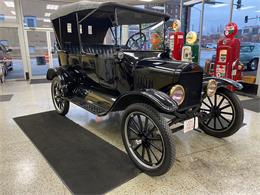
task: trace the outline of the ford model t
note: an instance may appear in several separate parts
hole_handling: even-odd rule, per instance
[[[97,115],[102,116],[114,111],[123,111],[121,130],[123,142],[130,158],[141,170],[150,175],[160,175],[166,173],[171,167],[175,159],[175,147],[172,133],[183,129],[187,131],[199,128],[209,135],[221,138],[232,135],[239,130],[243,121],[243,110],[238,99],[235,94],[228,90],[227,86],[231,85],[238,89],[243,87],[238,83],[225,79],[210,77],[204,77],[202,69],[197,64],[172,60],[165,43],[165,22],[169,19],[168,15],[149,10],[111,2],[105,3],[83,1],[61,7],[51,17],[58,46],[58,52],[60,67],[48,70],[47,79],[52,81],[51,89],[54,106],[59,114],[66,115],[71,102]],[[154,31],[162,33],[160,47],[156,50],[151,47],[149,37]]]

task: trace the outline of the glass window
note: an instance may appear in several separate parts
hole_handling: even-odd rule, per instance
[[[3,22],[5,19],[5,15],[4,14],[0,14],[0,22]]]
[[[36,16],[24,16],[24,25],[27,27],[37,27],[37,25]]]

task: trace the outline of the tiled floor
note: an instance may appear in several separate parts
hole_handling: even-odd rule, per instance
[[[229,138],[221,139],[214,138],[198,132],[190,132],[186,134],[179,132],[174,135],[177,153],[177,159],[172,169],[165,175],[158,177],[150,177],[144,174],[140,175],[110,192],[109,194],[260,194],[260,119],[259,121],[260,114],[245,109],[245,122],[247,125],[241,128],[239,132]],[[7,102],[0,102],[0,194],[71,194],[67,188],[26,136],[22,132],[11,118],[46,111],[54,109],[50,95],[50,84],[45,84],[31,85],[26,82],[7,82],[0,86],[0,95],[13,94],[11,101]],[[74,121],[124,151],[119,128],[119,113],[112,114],[108,116],[100,118],[93,115],[78,107],[72,105],[68,117]],[[249,98],[240,96],[243,100]]]

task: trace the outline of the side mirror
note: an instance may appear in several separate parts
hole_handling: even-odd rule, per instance
[[[7,52],[12,52],[12,49],[8,48],[10,49],[7,49]]]

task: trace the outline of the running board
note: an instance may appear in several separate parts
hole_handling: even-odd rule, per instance
[[[107,113],[107,110],[103,108],[92,103],[89,103],[85,102],[82,98],[76,97],[74,97],[70,99],[71,102],[90,112],[94,114],[99,116],[104,115]]]

